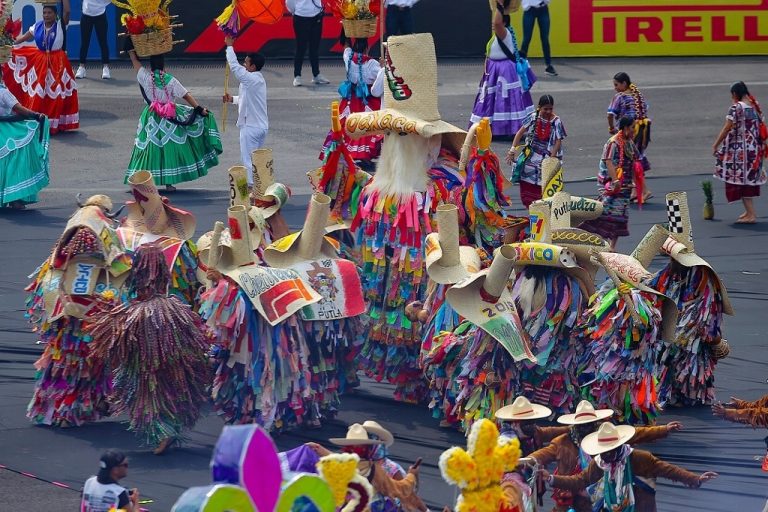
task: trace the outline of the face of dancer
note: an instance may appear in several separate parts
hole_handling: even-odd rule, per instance
[[[601,455],[602,460],[609,463],[617,462],[622,451],[622,447],[621,446],[617,448],[609,451]]]
[[[630,138],[632,134],[633,130],[633,124],[630,124],[630,125],[622,129],[623,134],[625,138]]]
[[[591,433],[596,432],[597,422],[593,422],[591,423],[582,424],[578,425],[575,425],[575,429],[580,439],[582,439]]]
[[[43,20],[45,24],[49,26],[56,22],[56,11],[49,7],[43,7]]]
[[[513,427],[520,437],[527,437],[529,438],[534,436],[536,431],[536,424],[532,421],[521,421],[513,423]]]
[[[618,93],[619,92],[624,92],[628,89],[629,85],[629,84],[625,82],[621,82],[614,79],[613,82],[614,86],[614,90]]]
[[[540,108],[540,115],[543,119],[550,120],[553,116],[553,105],[545,105],[541,107]]]

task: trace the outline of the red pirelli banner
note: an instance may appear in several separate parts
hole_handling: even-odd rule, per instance
[[[551,28],[550,39],[554,56],[638,56],[759,55],[768,54],[768,0],[553,0],[550,5]],[[540,56],[540,47],[535,33],[530,56]],[[521,13],[515,13],[515,25],[521,34]]]

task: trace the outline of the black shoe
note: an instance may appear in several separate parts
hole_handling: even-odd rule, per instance
[[[558,76],[558,74],[555,69],[552,65],[550,65],[545,68],[545,73],[550,76]]]

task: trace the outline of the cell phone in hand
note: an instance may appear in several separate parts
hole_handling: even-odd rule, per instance
[[[128,491],[128,495],[131,496],[134,494],[134,490],[133,489],[129,489]]]
[[[420,456],[414,463],[412,466],[414,468],[418,468],[421,464],[423,460],[422,456],[421,458]]]

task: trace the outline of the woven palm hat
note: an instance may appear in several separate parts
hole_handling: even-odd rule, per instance
[[[551,409],[541,405],[533,404],[524,396],[518,396],[512,404],[504,406],[496,411],[494,415],[497,419],[505,421],[517,421],[543,419],[549,417],[552,413]]]
[[[426,238],[425,246],[426,256],[426,269],[430,278],[438,284],[453,284],[481,270],[482,266],[479,255],[473,247],[459,245],[458,209],[456,205],[450,204],[442,204],[437,207],[435,215],[437,224],[437,232],[429,234]]]
[[[609,422],[604,422],[599,428],[597,432],[594,432],[586,436],[581,443],[581,447],[586,454],[593,456],[608,452],[625,444],[630,441],[635,434],[636,430],[633,426],[625,425],[616,426]]]
[[[349,427],[345,438],[330,438],[329,441],[333,444],[339,446],[353,446],[376,445],[386,444],[383,440],[374,440],[369,438],[367,429],[362,424],[355,423]]]
[[[611,417],[614,413],[614,411],[610,409],[595,409],[593,405],[587,400],[582,400],[576,407],[575,413],[562,415],[557,418],[557,422],[566,425],[577,425],[590,423],[602,420]]]
[[[149,171],[141,170],[130,176],[128,182],[135,200],[127,203],[127,216],[124,221],[124,225],[139,232],[146,233],[184,240],[190,239],[194,234],[196,226],[195,218],[193,214],[184,210],[171,206],[166,199],[159,194],[152,175]]]

